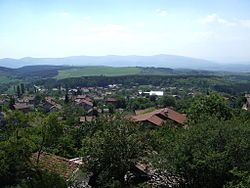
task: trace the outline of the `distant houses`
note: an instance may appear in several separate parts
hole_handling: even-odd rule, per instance
[[[160,97],[164,95],[164,92],[162,91],[153,91],[145,92],[139,91],[140,96],[141,95],[145,94],[143,95],[156,96]]]
[[[93,108],[94,105],[93,104],[91,101],[84,99],[76,99],[75,102],[76,105],[81,107],[85,110],[88,111]]]

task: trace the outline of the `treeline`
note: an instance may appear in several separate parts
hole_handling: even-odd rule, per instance
[[[38,85],[43,85],[48,88],[55,87],[67,85],[69,87],[79,87],[77,86],[86,87],[98,86],[102,87],[106,86],[110,84],[123,84],[124,86],[143,85],[147,85],[162,86],[166,87],[168,86],[191,87],[197,87],[206,88],[215,83],[220,81],[223,82],[223,78],[215,76],[201,75],[173,75],[169,76],[149,75],[131,75],[129,76],[118,76],[114,77],[104,76],[89,76],[85,77],[69,78],[60,80],[50,79],[40,80],[35,83]]]
[[[117,76],[113,77],[105,76],[91,76],[76,78],[69,78],[60,80],[52,79],[48,79],[40,80],[35,82],[36,85],[42,85],[46,87],[46,88],[50,88],[62,86],[66,86],[71,88],[80,87],[93,87],[97,86],[102,87],[108,86],[110,84],[121,84],[124,86],[147,85],[166,87],[192,88],[198,88],[204,90],[213,90],[219,92],[226,93],[234,95],[238,95],[240,93],[245,93],[250,91],[250,82],[230,81],[230,82],[224,77],[204,75],[178,75],[180,76],[174,75],[165,76],[155,75],[132,75],[130,76]]]
[[[243,83],[233,82],[234,83],[226,84],[217,84],[214,86],[214,90],[220,92],[222,92],[234,95],[240,93],[244,93],[242,92],[246,93],[250,92],[250,82]]]

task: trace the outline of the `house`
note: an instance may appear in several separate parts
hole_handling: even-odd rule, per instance
[[[51,112],[59,110],[63,109],[62,108],[62,106],[56,102],[54,98],[50,97],[46,97],[44,103],[42,105],[42,109],[43,107],[46,112]]]
[[[16,100],[18,104],[19,103],[33,104],[34,104],[34,101],[35,97],[31,96],[24,96],[24,97],[20,99],[20,98]]]
[[[35,100],[35,97],[33,96],[24,96],[23,99],[26,103],[33,104],[34,104]]]
[[[75,96],[75,99],[84,99],[88,96],[84,95],[79,95]]]
[[[80,119],[80,123],[91,122],[96,120],[96,116],[81,116]]]
[[[14,104],[14,109],[17,110],[24,112],[22,113],[27,113],[33,111],[34,109],[34,105],[29,104],[25,103],[18,103]]]
[[[104,101],[108,104],[116,105],[117,101],[117,99],[113,98],[108,98]]]
[[[163,109],[156,110],[149,112],[143,113],[137,114],[139,115],[132,116],[132,120],[135,122],[148,123],[157,126],[162,126],[168,120],[170,120],[178,124],[179,124],[183,125],[187,120],[186,115],[179,113],[169,108],[161,108]]]
[[[92,108],[87,111],[87,115],[90,116],[99,116],[97,115],[102,113],[102,109],[95,107]]]
[[[81,100],[75,100],[76,104],[77,105],[82,107],[87,111],[93,108],[93,106],[94,106],[92,102],[89,101],[84,99],[79,99]]]
[[[145,92],[139,91],[139,93],[140,95],[145,94],[151,96],[159,96],[159,97],[164,95],[164,92],[162,91],[155,91]]]
[[[69,181],[79,185],[85,185],[82,187],[88,187],[89,177],[91,176],[87,175],[84,175],[81,173],[80,166],[81,165],[83,164],[81,158],[68,159],[66,158],[44,152],[40,154],[39,161],[38,165],[43,169],[48,171],[59,175],[67,181]],[[34,153],[31,158],[31,162],[36,165],[37,165],[37,161],[38,153]]]

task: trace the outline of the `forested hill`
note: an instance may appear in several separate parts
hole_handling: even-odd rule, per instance
[[[86,66],[82,67],[68,66],[60,66],[40,65],[35,66],[27,66],[19,68],[14,69],[2,67],[0,67],[0,71],[2,79],[2,81],[5,77],[5,81],[8,78],[10,82],[13,79],[21,79],[30,80],[45,78],[49,78],[62,79],[74,77],[91,76],[111,76],[134,75],[160,75],[193,74],[213,74],[213,72],[206,71],[190,70],[178,70],[167,68],[143,67],[120,67],[98,66]],[[1,78],[0,81],[1,84]]]

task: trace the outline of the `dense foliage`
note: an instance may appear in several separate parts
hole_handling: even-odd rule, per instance
[[[206,121],[197,124],[186,130],[181,130],[174,132],[170,130],[166,131],[162,147],[159,151],[160,155],[157,156],[160,167],[166,169],[173,174],[177,176],[183,177],[183,182],[181,182],[189,187],[222,187],[227,182],[235,178],[231,172],[235,168],[246,173],[250,168],[250,131],[249,127],[250,123],[249,121],[232,120],[224,121],[211,119],[207,119]]]
[[[249,187],[250,151],[250,130],[249,113],[241,110],[242,104],[246,102],[243,94],[239,92],[234,96],[224,94],[234,92],[234,90],[228,90],[225,86],[230,86],[222,77],[198,75],[166,76],[140,76],[105,77],[104,76],[75,78],[60,80],[41,80],[27,84],[21,83],[15,88],[16,95],[22,96],[35,83],[50,89],[54,87],[66,87],[66,94],[59,90],[53,97],[67,96],[61,104],[62,108],[56,112],[46,112],[39,109],[39,104],[46,98],[46,93],[35,93],[34,104],[38,107],[33,112],[23,113],[14,109],[15,100],[12,96],[4,108],[3,107],[6,123],[0,127],[0,187],[65,187],[70,186],[70,182],[66,182],[61,174],[56,174],[39,166],[40,156],[44,152],[63,157],[70,158],[82,157],[83,161],[81,168],[84,174],[90,175],[90,184],[94,187],[111,187],[142,186],[127,177],[135,168],[137,163],[145,161],[156,169],[166,173],[171,177],[177,177],[179,187]],[[116,104],[105,104],[105,101],[93,102],[93,106],[97,108],[108,108],[110,113],[99,115],[96,109],[97,117],[96,121],[80,123],[79,118],[88,114],[87,110],[73,104],[68,95],[68,88],[88,86],[106,86],[113,83],[122,84],[123,88],[113,96],[116,100]],[[135,123],[129,118],[134,110],[140,110],[144,109],[153,110],[159,107],[170,107],[176,110],[187,114],[188,122],[183,126],[177,126],[173,121],[168,121],[161,127],[154,127],[144,124]],[[149,90],[147,85],[151,85],[168,88],[170,94],[160,97],[143,95],[130,97],[134,86],[144,91]],[[249,83],[239,83],[235,81],[230,83],[237,89],[237,85],[247,90],[245,86]],[[223,93],[224,98],[218,93],[211,92],[211,90],[219,90]],[[121,108],[126,112],[121,114],[114,111]],[[31,160],[34,153],[38,154],[36,160]],[[192,94],[194,88],[198,90],[197,95]],[[177,91],[176,87],[182,88]]]

